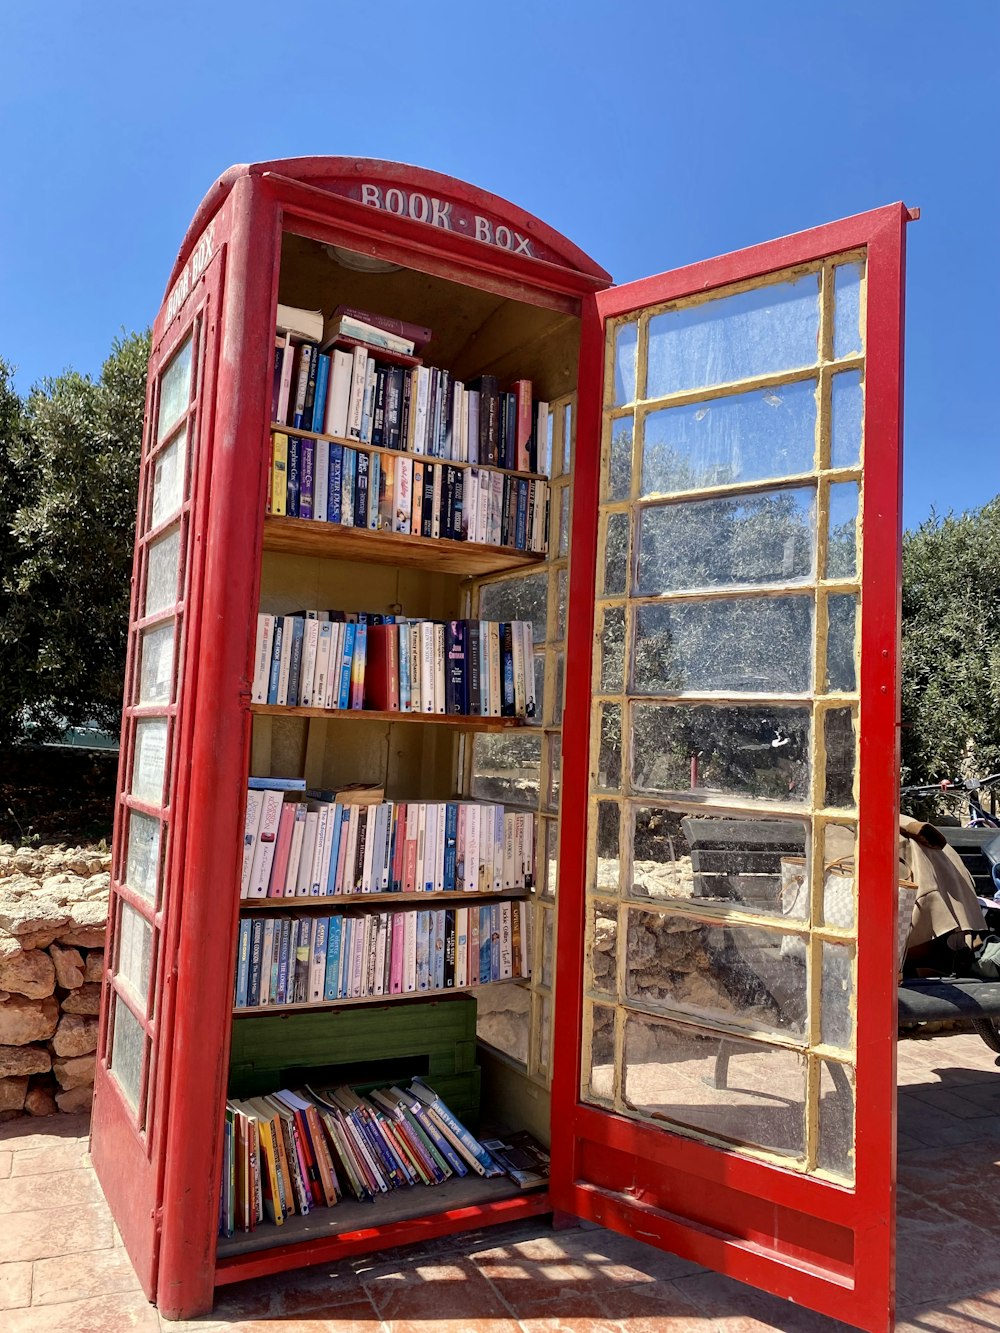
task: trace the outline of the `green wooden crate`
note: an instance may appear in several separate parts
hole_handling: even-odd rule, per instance
[[[476,1061],[476,1002],[473,996],[455,995],[424,1001],[400,1001],[329,1010],[236,1018],[233,1024],[229,1085],[230,1097],[253,1096],[314,1078],[328,1085],[337,1081],[373,1087],[423,1074],[460,1117],[478,1121],[480,1074]]]

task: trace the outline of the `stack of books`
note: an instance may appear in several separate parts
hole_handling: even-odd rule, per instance
[[[352,801],[332,792],[304,790],[304,781],[290,778],[283,786],[269,778],[253,778],[247,796],[241,884],[242,899],[338,896],[359,893],[464,892],[498,893],[530,890],[534,886],[535,815],[488,803],[457,801]]]
[[[325,1003],[378,996],[399,996],[461,989],[530,976],[527,903],[522,900],[440,909],[342,913],[329,916],[294,916],[242,918],[240,925],[234,995],[235,1010]]]
[[[284,706],[508,717],[531,719],[536,716],[533,628],[527,621],[495,622],[479,620],[429,621],[389,615],[305,610],[286,615],[258,614],[252,690],[252,702]]]
[[[374,1090],[361,1097],[347,1085],[319,1092],[307,1087],[299,1091],[282,1090],[267,1096],[228,1101],[226,1109],[219,1226],[221,1236],[252,1231],[263,1221],[281,1226],[289,1216],[309,1214],[316,1207],[334,1207],[344,1197],[367,1202],[396,1189],[434,1185],[473,1173],[483,1177],[502,1176],[505,1172],[427,1083],[415,1078],[407,1089],[394,1086]]]

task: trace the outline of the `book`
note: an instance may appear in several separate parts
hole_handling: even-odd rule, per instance
[[[277,329],[289,335],[314,343],[321,342],[323,334],[323,313],[319,310],[307,310],[279,303],[277,307],[276,325]]]

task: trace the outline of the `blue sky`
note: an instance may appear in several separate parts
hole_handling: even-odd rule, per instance
[[[311,153],[356,154],[409,161],[452,174],[509,197],[562,231],[624,282],[899,199],[923,209],[908,238],[905,520],[913,526],[930,512],[976,507],[997,493],[998,276],[991,245],[1000,212],[996,96],[1000,50],[1000,6],[993,0],[819,3],[765,0],[476,3],[280,5],[262,0],[180,0],[161,7],[114,0],[50,0],[46,5],[2,6],[0,120],[5,161],[5,201],[0,211],[0,354],[17,364],[19,388],[68,367],[96,373],[117,331],[149,324],[189,217],[214,178],[231,163]]]

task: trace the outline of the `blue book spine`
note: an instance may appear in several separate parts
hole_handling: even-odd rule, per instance
[[[280,674],[280,669],[283,633],[286,618],[276,617],[274,628],[272,655],[268,685],[267,702],[272,705],[277,703]]]
[[[357,452],[355,464],[354,504],[353,521],[355,526],[365,528],[368,524],[368,502],[371,456],[364,452]]]
[[[527,535],[526,531],[528,503],[528,482],[520,479],[517,483],[517,502],[515,526],[515,546],[522,551],[527,548]]]
[[[452,1145],[440,1132],[436,1124],[427,1116],[424,1104],[414,1097],[408,1104],[422,1127],[431,1139],[437,1149],[449,1164],[456,1175],[463,1177],[468,1175],[470,1168],[457,1152]]]
[[[291,618],[292,630],[292,640],[287,697],[288,706],[293,707],[298,705],[305,621],[303,617],[297,616]]]
[[[304,519],[311,519],[313,515],[315,448],[315,441],[304,437],[300,442],[300,482],[298,516]]]
[[[345,526],[354,526],[354,497],[357,454],[353,448],[344,447],[342,462],[341,523]]]
[[[491,943],[490,974],[487,981],[495,981],[500,979],[500,908],[498,904],[490,904],[491,924],[490,939]]]
[[[363,709],[364,703],[364,679],[366,663],[367,637],[367,622],[359,616],[354,642],[354,656],[357,662],[357,672],[353,670],[354,665],[352,661],[352,675],[356,675],[358,687],[351,692],[350,707],[354,709]]]
[[[450,801],[446,806],[445,845],[443,873],[443,889],[447,892],[456,891],[456,867],[458,804]]]
[[[324,996],[325,1000],[336,1000],[339,996],[339,981],[340,957],[343,923],[343,918],[339,916],[331,916],[329,924],[327,947],[327,957],[325,977]]]
[[[259,919],[252,922],[252,926],[247,994],[247,1007],[256,1007],[259,1002],[264,924],[263,920]]]
[[[301,482],[301,442],[299,438],[294,436],[289,436],[287,449],[286,494],[286,515],[290,517],[299,517],[299,498]]]
[[[248,787],[253,790],[300,791],[304,791],[306,787],[305,779],[296,778],[250,777],[248,781]]]
[[[337,708],[346,709],[350,707],[351,671],[357,627],[355,623],[348,623],[345,627],[345,634]]]
[[[274,924],[274,932],[272,942],[272,950],[270,966],[270,975],[268,981],[268,994],[270,1003],[276,1003],[282,938],[282,924],[280,920],[276,920]]]
[[[335,889],[336,870],[340,843],[342,824],[342,806],[338,804],[333,804],[329,817],[332,821],[332,826],[330,842],[331,850],[328,869],[323,892],[324,896],[333,896]]]
[[[325,964],[327,955],[330,918],[321,917],[316,920],[314,927],[312,945],[312,964],[310,970],[310,980],[312,980],[313,968],[323,967],[319,998],[325,998]],[[315,998],[310,987],[308,998],[311,1002]]]
[[[350,983],[353,939],[356,919],[346,916],[343,920],[343,927],[341,949],[341,958],[338,979],[338,998],[344,998],[348,996],[350,989]]]
[[[411,704],[410,635],[408,625],[400,625],[398,632],[398,655],[400,702],[400,711],[410,711]]]
[[[438,909],[431,914],[433,923],[433,973],[431,984],[433,989],[444,989],[445,939],[445,909]]]
[[[491,938],[491,905],[484,905],[479,908],[480,922],[479,977],[480,985],[490,982],[492,949]]]
[[[434,1098],[431,1104],[435,1112],[451,1132],[480,1163],[488,1175],[502,1174],[501,1170],[490,1154],[482,1145],[454,1115],[443,1101],[422,1078],[417,1077],[412,1080]]]
[[[324,432],[325,412],[329,381],[331,358],[329,354],[320,354],[317,359],[315,388],[311,424],[311,429],[315,432],[320,433]]]
[[[341,523],[344,451],[343,445],[331,442],[330,449],[329,479],[327,510],[327,521],[334,523]]]
[[[288,990],[289,968],[289,950],[291,942],[291,922],[286,918],[281,921],[281,934],[278,972],[276,990],[276,1003],[281,1004],[286,1002]]]
[[[374,454],[371,460],[369,485],[367,525],[368,529],[377,529],[379,513],[379,495],[381,480],[381,464],[380,455]]]
[[[252,921],[243,919],[240,923],[235,1003],[237,1008],[245,1008],[247,1003],[248,982]]]

